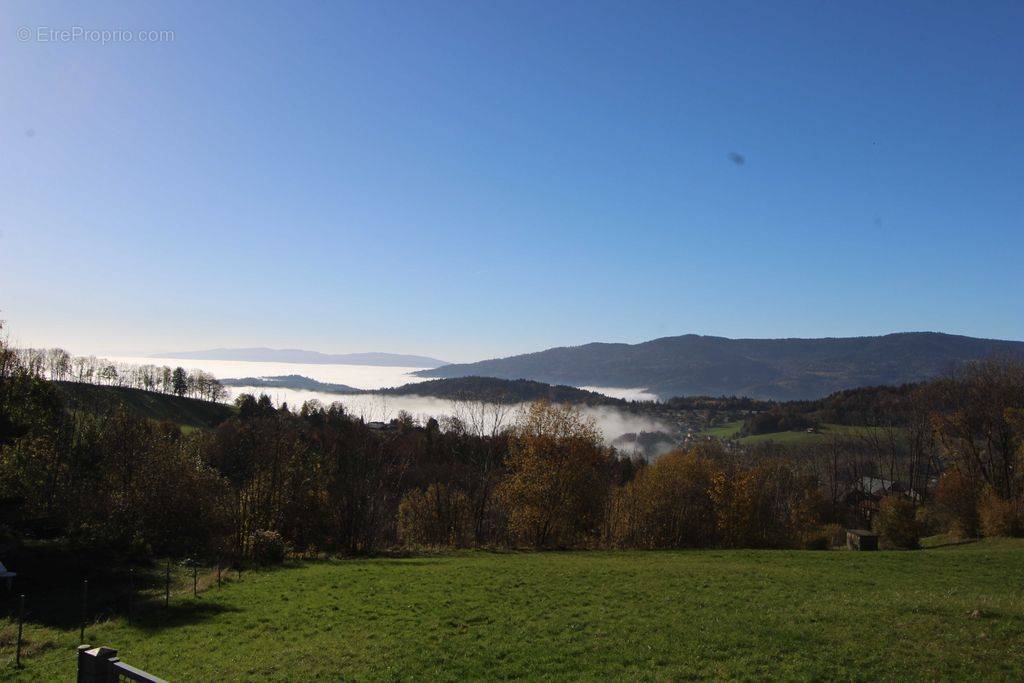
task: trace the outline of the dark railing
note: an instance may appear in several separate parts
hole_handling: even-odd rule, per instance
[[[141,683],[168,683],[165,680],[122,662],[117,656],[118,650],[106,647],[93,647],[89,645],[80,645],[78,649],[77,676],[77,683],[119,683],[123,681],[135,681]]]

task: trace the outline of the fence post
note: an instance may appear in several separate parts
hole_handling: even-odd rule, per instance
[[[25,603],[25,594],[20,595],[18,618],[18,631],[16,649],[16,668],[21,668],[21,663],[20,659],[21,655],[23,630],[24,607]]]
[[[198,564],[199,563],[195,562],[192,567],[193,571],[193,581],[194,597],[197,597],[198,593],[197,592],[197,582]]]
[[[88,580],[84,578],[83,582],[82,605],[80,631],[80,643],[84,643],[84,633],[87,617]]]
[[[99,647],[93,648],[89,645],[80,645],[78,649],[77,674],[77,683],[106,683],[111,680],[111,672],[110,665],[112,660],[116,660],[118,650],[105,647]]]
[[[218,588],[222,586],[221,575],[221,560],[218,555],[217,564],[217,582]]]
[[[165,590],[165,608],[169,606],[170,580],[170,558],[168,558],[166,567]]]
[[[134,568],[130,568],[129,573],[129,584],[128,607],[128,624],[131,625],[133,620],[134,604],[135,581],[134,580]]]

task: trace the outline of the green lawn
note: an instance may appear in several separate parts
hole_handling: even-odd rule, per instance
[[[86,641],[119,648],[125,661],[173,681],[348,680],[444,680],[516,678],[677,680],[691,678],[893,680],[949,679],[1020,680],[1024,675],[1024,543],[997,540],[911,552],[713,551],[666,552],[472,553],[399,559],[335,560],[246,575],[242,582],[174,600],[169,614],[155,608],[146,622],[130,627],[117,620],[88,627]],[[0,667],[1,680],[71,680],[77,632],[44,633],[30,623],[27,637],[55,641],[34,653],[20,674],[7,662]],[[14,658],[6,637],[1,644],[3,658]]]
[[[727,439],[736,436],[742,428],[744,420],[739,420],[712,427],[702,433],[707,436],[711,436],[720,439]]]

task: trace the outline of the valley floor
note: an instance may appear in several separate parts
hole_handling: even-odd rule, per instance
[[[172,681],[359,680],[443,680],[521,678],[666,680],[680,678],[898,680],[939,679],[1022,679],[1024,670],[1024,542],[1004,540],[954,545],[914,552],[706,551],[658,552],[487,553],[473,552],[395,559],[330,560],[244,575],[243,581],[172,601],[171,610],[155,609],[133,627],[118,619],[88,627],[85,641],[119,648],[123,660]],[[73,680],[78,631],[45,631],[29,622],[25,631],[33,652],[20,672],[13,669],[13,648],[8,636],[0,640],[0,680]]]

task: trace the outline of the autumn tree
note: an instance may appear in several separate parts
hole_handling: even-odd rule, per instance
[[[765,460],[753,466],[734,465],[716,472],[712,493],[717,511],[718,532],[722,543],[731,547],[770,548],[798,547],[810,537],[819,525],[822,502],[817,482],[782,460],[773,458]]]
[[[689,452],[677,451],[664,455],[654,463],[639,470],[634,479],[616,492],[610,522],[610,539],[615,545],[640,548],[708,547],[716,542],[716,511],[712,493],[717,467],[712,459],[698,449]]]
[[[608,503],[610,459],[594,421],[585,418],[577,408],[567,405],[554,405],[546,401],[537,401],[527,408],[516,424],[507,462],[507,476],[498,487],[498,494],[507,509],[509,532],[515,541],[536,547],[553,546],[572,546],[598,537],[604,512]]]
[[[921,534],[921,526],[916,517],[916,507],[911,499],[897,494],[883,498],[879,506],[879,510],[873,522],[874,530],[889,544],[894,547],[904,549],[915,549],[919,547],[919,541]]]
[[[935,388],[941,407],[934,415],[935,431],[945,454],[964,475],[972,479],[976,488],[990,487],[1004,500],[1017,500],[1024,490],[1019,460],[1020,435],[1013,421],[1013,410],[1024,407],[1024,364],[1010,361],[988,360],[966,365],[950,377],[936,383]]]
[[[442,483],[433,483],[425,491],[415,488],[408,492],[402,500],[398,510],[397,530],[399,541],[408,546],[442,546],[463,547],[472,536],[472,518],[469,499],[462,491]]]

